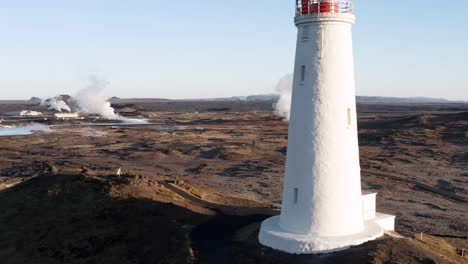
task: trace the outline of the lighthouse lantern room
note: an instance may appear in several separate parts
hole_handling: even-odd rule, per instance
[[[376,193],[363,194],[361,190],[361,181],[357,127],[354,69],[352,41],[352,26],[355,21],[353,0],[303,0],[296,2],[296,12],[295,23],[298,29],[289,133],[281,215],[267,219],[262,223],[259,238],[263,245],[290,253],[323,253],[337,251],[375,239],[394,229],[394,216],[376,213],[375,208]]]

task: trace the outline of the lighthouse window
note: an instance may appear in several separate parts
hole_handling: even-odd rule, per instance
[[[305,75],[306,67],[307,66],[303,65],[301,67],[301,73],[300,71],[301,77],[300,75],[301,79],[301,82],[304,82],[305,80]]]
[[[307,40],[309,38],[310,32],[310,26],[304,26],[302,32],[302,40]]]
[[[298,188],[294,188],[294,204],[297,204],[298,203],[298,199],[299,189]]]
[[[347,117],[348,123],[348,127],[351,127],[352,123],[352,121],[351,108],[348,108],[347,111]]]
[[[323,29],[321,26],[319,29],[318,43],[319,57],[317,58],[322,59],[323,57],[323,50],[324,42],[323,44],[324,40],[323,38],[324,34]]]

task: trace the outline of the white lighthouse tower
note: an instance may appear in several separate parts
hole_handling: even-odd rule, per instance
[[[298,28],[297,48],[296,53],[286,168],[281,215],[267,219],[262,223],[259,239],[263,245],[291,253],[323,253],[337,251],[375,239],[394,228],[394,216],[375,213],[375,193],[361,194],[361,185],[356,111],[352,37],[352,26],[355,20],[353,0],[304,0],[296,2],[296,11],[295,23]]]

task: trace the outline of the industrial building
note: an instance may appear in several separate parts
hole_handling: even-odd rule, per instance
[[[7,112],[4,114],[5,116],[16,117],[26,117],[41,116],[44,114],[41,112],[27,110],[23,110],[21,111],[17,111]]]
[[[60,120],[64,120],[77,119],[79,118],[79,114],[77,113],[55,113],[54,116],[55,119]]]

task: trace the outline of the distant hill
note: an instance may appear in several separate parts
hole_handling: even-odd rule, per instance
[[[29,105],[39,105],[41,104],[43,100],[40,98],[36,97],[32,97],[27,103]]]
[[[113,104],[134,103],[151,103],[164,102],[173,101],[169,99],[157,98],[123,98],[113,97],[108,100]]]
[[[193,99],[187,99],[187,101],[276,101],[279,99],[279,95],[273,94],[263,94],[259,95],[239,96],[228,97],[224,98],[213,98]]]
[[[112,97],[108,100],[114,104],[137,103],[152,103],[178,101],[220,101],[218,102],[227,101],[270,101],[275,102],[279,99],[279,95],[275,94],[259,94],[261,95],[238,96],[219,98],[184,99],[175,99],[153,98],[126,98]],[[439,103],[443,104],[450,103],[458,103],[467,104],[468,101],[455,101],[439,98],[415,97],[402,98],[398,97],[363,96],[357,96],[356,99],[358,103]],[[41,99],[34,97],[28,101],[14,100],[8,100],[0,101],[0,104],[37,104]],[[70,102],[70,96],[66,95],[61,95],[60,98],[66,102]]]
[[[468,102],[464,101],[453,101],[445,99],[437,98],[415,97],[404,98],[394,97],[388,97],[368,96],[357,96],[356,100],[357,100],[358,103],[468,103]]]
[[[468,103],[468,102],[464,101],[453,101],[445,99],[437,98],[415,97],[406,98],[392,97],[368,96],[357,96],[356,99],[358,103]],[[189,101],[195,101],[199,100],[204,101],[272,101],[276,102],[279,98],[279,95],[273,94],[264,94],[262,95],[238,96],[223,98],[194,99]]]
[[[246,100],[249,101],[268,101],[272,100],[277,101],[279,98],[279,96],[275,94],[265,94],[263,95],[255,95],[247,96]]]

